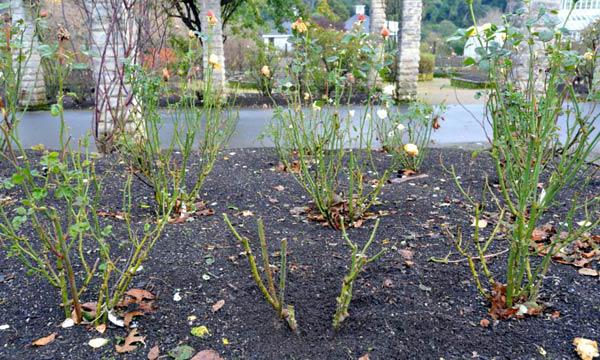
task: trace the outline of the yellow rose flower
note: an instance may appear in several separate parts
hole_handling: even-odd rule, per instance
[[[266,77],[269,78],[271,77],[271,73],[270,68],[266,65],[261,68],[261,74]]]
[[[302,18],[299,18],[292,24],[291,29],[301,34],[308,31],[308,27],[307,23],[304,23]]]
[[[212,54],[209,57],[208,62],[211,67],[216,70],[220,69],[221,67],[221,66],[218,55]]]
[[[409,144],[411,143],[404,145],[404,150],[407,154],[408,155],[412,157],[416,157],[419,153],[419,149],[418,148],[415,144]]]

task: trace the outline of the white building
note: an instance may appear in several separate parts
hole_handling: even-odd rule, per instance
[[[559,18],[564,22],[566,19],[566,28],[572,32],[575,39],[579,39],[581,32],[600,17],[600,0],[579,0],[576,4],[570,16],[569,13],[573,4],[573,0],[561,0],[561,7],[559,13]]]
[[[282,24],[284,32],[279,32],[279,31],[266,34],[262,35],[262,38],[265,44],[270,44],[274,46],[278,49],[285,52],[289,51],[293,49],[293,44],[288,40],[292,37],[291,22],[286,22]]]

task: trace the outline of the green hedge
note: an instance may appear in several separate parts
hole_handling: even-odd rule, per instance
[[[429,81],[433,79],[433,74],[435,70],[435,55],[430,53],[425,52],[421,52],[420,56],[419,67],[419,81]]]

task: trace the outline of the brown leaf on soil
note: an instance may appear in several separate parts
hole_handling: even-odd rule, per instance
[[[146,313],[150,313],[154,311],[154,302],[156,298],[152,293],[146,290],[140,289],[131,289],[126,292],[124,297],[122,301],[118,304],[119,307],[126,308],[130,305],[137,305],[138,309]]]
[[[585,276],[589,276],[596,277],[600,276],[600,273],[596,270],[588,268],[583,268],[579,269],[578,273]]]
[[[570,265],[580,268],[586,268],[595,261],[600,261],[599,236],[587,234],[583,234],[580,238],[553,254],[552,259],[556,262],[563,264]],[[560,240],[565,239],[569,235],[563,232],[558,234],[555,228],[550,224],[546,224],[540,229],[533,230],[531,245],[541,257],[547,255],[553,244]],[[586,272],[592,273],[588,270],[583,270],[584,274]]]
[[[157,360],[160,355],[160,351],[159,346],[154,346],[149,352],[147,356],[147,359],[150,360]]]
[[[370,360],[369,354],[368,353],[364,355],[359,358],[358,360]]]
[[[194,214],[200,216],[211,216],[215,214],[215,211],[207,206],[204,202],[198,202],[194,205],[196,206],[196,210]]]
[[[57,333],[53,333],[49,335],[38,339],[32,342],[32,345],[40,347],[43,346],[45,346],[51,343],[56,339]]]
[[[136,302],[141,302],[145,300],[155,300],[155,296],[150,292],[146,290],[142,289],[131,289],[126,292],[127,297],[128,296],[134,298]]]
[[[97,303],[95,302],[88,302],[80,304],[83,311],[92,315],[94,317],[97,311]],[[77,320],[75,311],[73,308],[71,315],[71,319],[77,324]]]
[[[119,220],[125,220],[127,217],[127,213],[119,211],[115,212],[106,211],[98,210],[97,213],[98,216],[101,217],[111,218]]]
[[[96,331],[97,331],[102,334],[104,334],[107,328],[107,325],[105,324],[101,324],[95,327]]]
[[[298,216],[304,214],[305,214],[310,211],[310,208],[306,206],[302,207],[295,207],[290,210],[290,214],[293,216]]]
[[[280,162],[277,166],[276,170],[281,172],[296,173],[300,173],[301,169],[300,166],[300,162],[297,160],[293,160],[289,168],[284,164]]]
[[[245,210],[241,212],[241,216],[245,217],[249,217],[254,216],[254,213],[251,211],[249,210]]]
[[[412,261],[413,259],[414,253],[412,250],[406,249],[402,249],[398,251],[402,258],[406,261]]]
[[[191,360],[223,360],[223,359],[216,351],[212,350],[203,350],[196,354]]]
[[[551,318],[556,320],[556,319],[560,318],[560,311],[557,310],[553,312],[552,311]]]
[[[129,327],[135,316],[141,316],[145,314],[145,312],[138,310],[135,311],[133,311],[125,313],[124,318],[124,325],[127,327]]]
[[[274,187],[275,190],[281,192],[285,190],[285,187],[281,185],[278,185]]]
[[[417,174],[417,172],[413,170],[409,169],[402,169],[404,170],[400,170],[402,177],[410,177]]]
[[[213,304],[211,308],[212,308],[212,312],[214,313],[218,311],[224,306],[225,302],[225,300],[220,300]]]
[[[394,285],[392,280],[388,278],[386,278],[383,283],[383,287],[388,288],[392,288]]]
[[[484,318],[480,320],[480,326],[485,328],[489,327],[490,323],[490,321],[489,320]]]
[[[503,320],[508,319],[512,317],[516,314],[518,310],[514,308],[507,308],[506,299],[506,286],[499,283],[495,283],[491,292],[490,299],[491,304],[489,312],[490,316],[495,320]]]
[[[132,329],[125,339],[123,345],[116,345],[115,347],[117,352],[120,353],[124,353],[133,351],[137,349],[137,346],[132,345],[139,342],[144,343],[145,337],[143,336],[138,336],[137,333],[137,329]]]

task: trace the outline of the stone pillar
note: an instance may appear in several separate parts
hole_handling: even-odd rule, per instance
[[[12,19],[12,23],[15,24],[20,20],[24,20],[24,28],[22,48],[25,59],[25,63],[23,63],[20,94],[20,105],[25,106],[30,106],[43,105],[47,103],[46,92],[43,70],[41,63],[41,57],[37,50],[39,43],[35,31],[35,25],[32,14],[29,12],[30,8],[21,0],[9,0],[10,4],[9,12]],[[18,52],[13,60],[17,61]]]
[[[417,85],[419,69],[421,32],[422,0],[398,0],[402,3],[400,8],[402,12],[399,26],[398,39],[398,49],[396,89],[396,95],[398,100],[405,101],[415,100],[417,93]]]
[[[384,58],[384,48],[385,44],[381,32],[384,27],[386,27],[386,0],[371,0],[370,12],[370,32],[376,45],[376,53],[381,55],[379,62],[383,64]],[[373,69],[369,74],[368,83],[370,87],[379,85],[380,81],[378,72]]]
[[[226,86],[225,56],[224,51],[221,10],[221,4],[220,0],[201,0],[201,7],[202,31],[208,35],[208,40],[203,41],[203,57],[204,75],[208,73],[209,65],[211,68],[212,80],[212,86],[216,91],[221,92],[225,90]],[[214,67],[209,64],[211,57],[217,62],[218,66]],[[212,25],[209,20],[210,13],[214,18]]]
[[[136,0],[95,0],[91,14],[91,32],[92,66],[94,79],[96,83],[94,123],[98,148],[103,152],[110,152],[114,144],[114,135],[122,132],[129,133],[136,133],[139,126],[138,122],[132,121],[131,112],[138,107],[130,86],[126,82],[125,63],[136,64],[138,59],[139,28]]]
[[[543,91],[544,81],[543,77],[544,75],[545,56],[542,50],[543,44],[534,44],[535,53],[533,59],[530,58],[529,49],[527,49],[527,44],[523,43],[522,47],[513,60],[514,64],[514,80],[523,90],[533,81],[535,81],[535,86],[539,92]],[[561,0],[532,0],[526,12],[522,16],[524,17],[513,19],[513,25],[519,27],[524,26],[524,20],[532,16],[536,16],[542,7],[547,10],[547,16],[556,16],[549,14],[550,10],[560,10],[561,4]],[[534,63],[533,74],[536,79],[530,79],[530,62]],[[532,30],[533,31],[539,30],[544,26],[541,24],[536,24]]]

